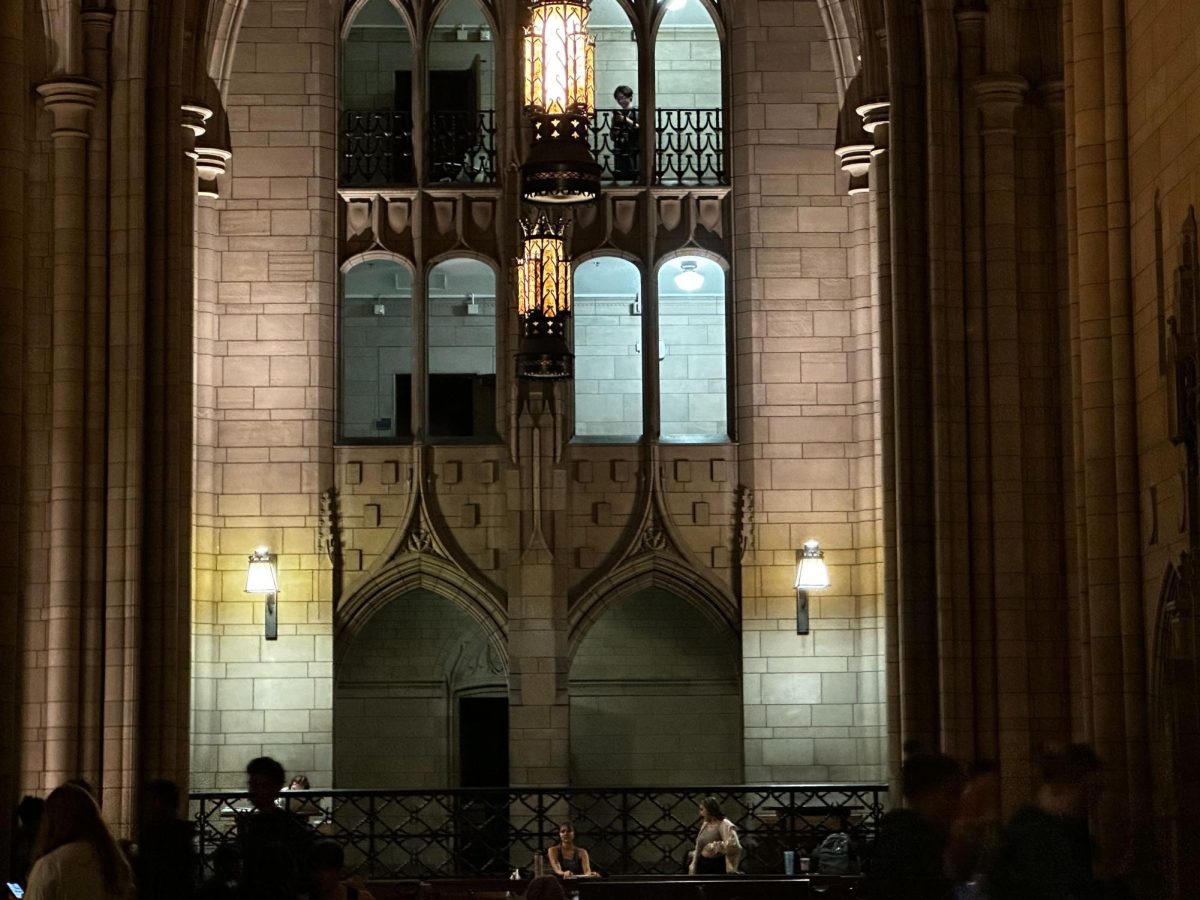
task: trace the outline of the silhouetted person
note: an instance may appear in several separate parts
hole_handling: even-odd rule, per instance
[[[240,876],[240,858],[237,850],[232,844],[220,844],[213,853],[211,859],[214,872],[213,876],[205,881],[196,894],[196,900],[238,900],[238,883]]]
[[[524,896],[526,900],[565,900],[565,893],[559,879],[554,875],[543,875],[535,878],[530,882]]]
[[[1087,900],[1099,895],[1092,871],[1092,848],[1087,818],[1090,805],[1099,794],[1102,769],[1101,761],[1092,748],[1083,744],[1072,744],[1045,754],[1040,761],[1040,783],[1032,803],[1017,812],[1002,833],[997,859],[989,872],[988,895],[991,900]]]
[[[637,180],[640,168],[640,128],[637,109],[633,102],[634,90],[627,85],[619,85],[614,92],[614,100],[618,103],[619,109],[613,111],[610,129],[610,138],[612,142],[614,154],[614,174],[617,180]]]
[[[238,840],[242,858],[241,897],[245,900],[292,900],[300,891],[307,852],[315,837],[299,817],[276,804],[286,783],[283,767],[270,757],[258,757],[247,765],[247,787],[254,810],[238,818]]]
[[[192,828],[190,823],[178,818],[179,790],[176,783],[158,778],[148,783],[143,794],[141,819],[138,830],[138,848],[135,869],[137,875],[139,900],[184,900],[191,896],[193,863],[192,854]]]
[[[32,864],[35,845],[46,801],[40,798],[27,795],[21,799],[14,813],[12,848],[8,879],[25,885]]]
[[[880,897],[930,899],[950,896],[950,886],[946,876],[945,855],[951,827],[957,816],[963,784],[962,769],[956,761],[946,755],[918,753],[906,760],[901,769],[901,788],[907,807],[889,812],[880,820],[876,837],[868,858],[868,874],[878,880]]]
[[[26,895],[27,900],[128,900],[133,896],[132,874],[125,858],[104,822],[94,799],[86,790],[69,783],[56,788],[47,798]]]

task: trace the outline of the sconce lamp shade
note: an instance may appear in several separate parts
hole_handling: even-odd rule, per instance
[[[245,593],[277,593],[279,589],[276,574],[275,565],[267,548],[257,548],[249,558]]]
[[[828,587],[830,583],[829,575],[819,543],[815,540],[810,540],[805,543],[802,555],[797,571],[795,586],[796,590],[820,590]]]
[[[531,223],[522,222],[524,236],[522,257],[516,261],[518,309],[522,330],[518,359],[518,375],[523,378],[540,379],[556,379],[569,378],[573,370],[573,357],[568,345],[567,333],[572,307],[572,272],[565,248],[565,223],[551,223],[544,215]]]

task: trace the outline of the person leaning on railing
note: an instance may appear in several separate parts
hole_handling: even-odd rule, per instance
[[[699,811],[701,822],[694,850],[689,852],[689,874],[697,875],[732,874],[737,872],[742,852],[742,847],[738,838],[736,825],[725,817],[716,798],[709,796],[700,801]]]
[[[559,826],[560,843],[549,848],[547,852],[547,857],[551,868],[556,875],[563,878],[595,877],[599,874],[591,870],[588,851],[575,845],[575,830],[571,821],[564,821]]]

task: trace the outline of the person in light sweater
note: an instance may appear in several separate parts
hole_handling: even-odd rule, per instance
[[[732,874],[737,873],[742,851],[735,824],[725,817],[717,799],[711,796],[703,799],[699,805],[700,827],[696,840],[695,849],[689,853],[689,875],[703,875]]]
[[[134,895],[132,873],[129,865],[103,820],[95,801],[86,790],[69,783],[56,788],[47,799],[25,900],[132,900]]]

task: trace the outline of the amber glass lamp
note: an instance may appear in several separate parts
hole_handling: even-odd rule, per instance
[[[544,214],[532,222],[522,221],[523,237],[523,253],[516,263],[518,310],[522,326],[522,334],[517,360],[517,375],[523,378],[552,380],[570,378],[573,371],[573,358],[567,339],[572,303],[572,286],[571,269],[565,248],[565,223],[552,223]]]
[[[529,202],[569,204],[594,200],[599,192],[601,168],[593,159],[589,144],[589,135],[594,109],[594,37],[588,34],[589,0],[533,0],[529,8],[530,20],[524,31],[524,104],[532,126],[532,141],[529,156],[522,170],[522,195]]]

